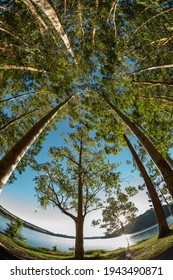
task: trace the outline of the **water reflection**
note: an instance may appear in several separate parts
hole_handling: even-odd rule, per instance
[[[30,245],[34,246],[35,247],[42,247],[51,248],[55,246],[60,250],[65,251],[69,251],[69,249],[74,247],[75,243],[75,239],[69,238],[63,238],[49,235],[45,234],[23,227],[22,231],[22,235],[26,238],[26,242]],[[85,250],[96,249],[100,249],[110,251],[121,247],[125,247],[127,243],[126,237],[123,235],[119,237],[102,239],[101,238],[93,239],[85,239],[84,242],[84,246]],[[145,230],[132,234],[128,234],[127,237],[129,240],[130,245],[133,245],[140,241],[144,240],[158,233],[158,229],[157,225],[154,226],[149,228]],[[9,222],[10,221],[0,215],[0,232],[4,232]],[[171,216],[167,218],[168,224],[171,224],[173,221],[173,217]]]

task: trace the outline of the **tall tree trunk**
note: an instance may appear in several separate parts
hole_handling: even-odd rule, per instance
[[[103,93],[102,94],[98,93],[106,102],[119,117],[127,126],[133,133],[138,139],[142,145],[146,150],[157,167],[160,171],[163,177],[167,187],[172,197],[173,197],[173,171],[167,161],[166,161],[155,147],[151,141],[129,118],[120,111],[117,107],[113,105]]]
[[[75,258],[78,259],[83,259],[84,255],[83,238],[83,226],[84,222],[83,209],[83,190],[82,171],[82,160],[83,144],[82,137],[81,135],[80,144],[79,156],[78,175],[78,207],[76,225],[76,233],[75,252]]]
[[[164,212],[160,200],[153,184],[143,164],[139,158],[137,154],[126,135],[124,133],[124,138],[131,153],[136,163],[143,178],[152,201],[155,213],[156,216],[159,229],[159,233],[158,237],[160,238],[165,236],[166,235],[170,232]]]
[[[75,221],[76,231],[75,248],[75,259],[82,260],[84,257],[84,253],[83,236],[83,230],[84,220],[81,216],[80,219],[78,216],[77,221]]]
[[[69,97],[63,102],[54,108],[46,115],[41,119],[23,136],[10,150],[1,160],[0,163],[0,189],[4,188],[3,187],[7,182],[10,176],[20,161],[27,151],[38,137],[44,129],[57,114],[71,99],[74,95],[73,93],[70,97]]]
[[[80,0],[78,2],[78,13],[80,25],[81,30],[82,34],[83,39],[85,37],[85,33],[83,25],[83,20],[82,9]]]
[[[34,16],[37,18],[38,22],[38,24],[40,31],[41,35],[44,31],[44,30],[48,30],[48,27],[37,11],[34,5],[32,4],[31,0],[22,0],[31,12],[33,15]]]
[[[173,160],[169,155],[166,159],[172,169],[173,169]]]
[[[72,49],[68,38],[66,33],[65,32],[57,15],[54,9],[47,0],[32,0],[42,11],[47,16],[57,32],[61,37],[67,49],[71,55],[74,59],[74,60],[77,65],[77,61],[75,60],[75,56]]]

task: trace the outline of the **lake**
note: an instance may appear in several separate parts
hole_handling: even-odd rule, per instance
[[[73,248],[75,243],[75,239],[58,237],[45,234],[23,227],[22,231],[22,235],[26,238],[26,243],[35,247],[41,247],[52,248],[53,246],[57,246],[57,249],[64,251],[69,251],[69,248]],[[127,243],[125,236],[119,236],[121,237],[117,237],[104,239],[99,238],[95,239],[84,239],[84,246],[85,250],[95,249],[112,250],[122,247],[126,247]],[[127,237],[129,240],[130,245],[133,245],[154,235],[158,233],[158,229],[157,225],[155,225],[145,230],[132,234],[128,234]],[[7,223],[9,223],[9,220],[1,216],[0,217],[0,232],[4,232],[7,226]],[[169,216],[167,219],[168,223],[169,224],[173,223],[173,217]]]

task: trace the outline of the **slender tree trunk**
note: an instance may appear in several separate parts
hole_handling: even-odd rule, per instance
[[[26,66],[10,65],[3,65],[5,66],[0,66],[0,69],[7,70],[14,70],[12,69],[17,70],[21,70],[30,71],[34,72],[47,73],[47,71],[40,69],[39,69],[32,67]]]
[[[143,164],[139,158],[136,152],[132,146],[129,140],[125,134],[124,133],[124,138],[131,153],[136,163],[143,178],[152,201],[155,213],[156,216],[159,229],[159,233],[158,237],[160,238],[165,236],[166,235],[170,232],[165,215],[163,210],[162,205],[159,198],[154,186]]]
[[[106,102],[118,116],[127,126],[133,133],[138,139],[142,145],[146,150],[150,156],[153,161],[156,165],[160,171],[163,177],[167,187],[172,197],[173,197],[173,171],[166,160],[165,160],[159,152],[155,147],[149,138],[145,136],[145,135],[133,122],[116,107],[112,104],[104,94],[99,94]]]
[[[173,83],[172,82],[168,82],[156,81],[140,81],[136,82],[134,81],[131,83],[135,84],[144,85],[152,85],[156,86],[154,85],[159,86],[168,86],[173,87]]]
[[[57,114],[71,99],[74,95],[73,93],[70,97],[69,97],[63,102],[54,108],[46,115],[41,119],[21,138],[1,160],[0,163],[0,189],[4,188],[3,187],[7,182],[10,176],[16,167],[17,165],[34,142],[39,136],[44,129]]]
[[[159,65],[143,68],[139,69],[131,73],[130,74],[130,75],[133,74],[139,73],[147,70],[160,69],[169,68],[173,68],[173,64],[167,64],[163,65]]]
[[[31,12],[33,15],[34,16],[37,18],[40,31],[41,35],[44,31],[44,30],[48,30],[48,27],[37,11],[35,7],[32,3],[31,0],[22,0]]]
[[[166,159],[172,169],[173,169],[173,160],[169,155]]]
[[[80,0],[79,0],[78,5],[78,13],[80,25],[81,30],[82,34],[83,39],[85,37],[85,33],[83,25],[83,23],[82,10]]]
[[[75,253],[75,258],[78,259],[83,259],[84,255],[83,236],[83,226],[84,222],[83,209],[83,191],[82,172],[82,158],[83,146],[82,137],[81,135],[80,144],[79,157],[78,176],[78,207],[76,225],[76,234]]]
[[[66,14],[67,10],[67,0],[64,0],[64,14]]]
[[[28,95],[36,92],[32,92],[28,93],[30,94],[26,93],[19,95],[14,96],[7,99],[2,100],[1,99],[0,104],[3,103],[14,100],[15,99],[20,98],[25,96],[29,96]]]
[[[34,112],[39,110],[40,109],[36,109],[32,111],[21,115],[18,117],[9,121],[8,123],[1,127],[0,128],[0,133],[2,133],[4,131],[19,120],[26,116],[27,116],[33,113]]]
[[[71,55],[74,59],[74,60],[77,65],[77,61],[75,60],[75,56],[72,49],[68,38],[66,33],[65,32],[57,15],[54,9],[47,0],[32,0],[42,11],[47,16],[54,27],[55,29],[61,37],[67,49]]]

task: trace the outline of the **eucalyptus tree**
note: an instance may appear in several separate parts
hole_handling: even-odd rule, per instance
[[[135,150],[129,140],[127,136],[124,133],[124,138],[135,161],[143,178],[149,194],[150,194],[151,199],[154,209],[157,220],[159,231],[158,237],[160,238],[165,236],[170,232],[164,212],[158,195],[155,189],[154,185],[151,180],[142,162],[138,156]]]
[[[33,15],[29,13],[25,5],[21,1],[16,3],[2,15],[1,41],[3,49],[0,56],[0,74],[2,78],[2,89],[0,93],[1,99],[0,105],[1,113],[1,129],[0,142],[2,147],[1,152],[1,157],[5,157],[12,148],[20,142],[28,131],[35,127],[36,123],[40,121],[50,111],[58,104],[62,105],[67,96],[72,94],[71,86],[75,77],[75,71],[72,66],[73,63],[69,63],[69,59],[66,55],[62,41],[52,37],[49,31],[44,31],[44,36],[40,36],[40,31],[35,20],[33,22]],[[56,125],[52,124],[47,126],[43,133],[36,141],[19,164],[15,165],[20,173],[25,167],[30,162],[34,161],[34,156],[40,151],[42,142],[45,140],[46,131],[54,129]],[[66,116],[66,108],[63,115]],[[0,166],[4,168],[4,163]],[[1,176],[4,171],[1,170]]]
[[[169,191],[173,198],[173,171],[168,163],[163,157],[160,152],[156,149],[152,142],[142,131],[142,130],[137,127],[134,122],[133,123],[127,115],[126,115],[113,104],[103,92],[99,93],[99,90],[98,92],[99,96],[101,96],[106,102],[110,107],[124,123],[133,133],[141,143],[144,147],[156,165],[160,171],[164,179],[166,184]]]
[[[84,237],[83,229],[86,215],[103,207],[102,196],[106,195],[101,192],[110,193],[119,187],[119,174],[116,170],[116,164],[110,163],[106,157],[101,143],[97,142],[92,131],[88,131],[86,127],[81,125],[75,125],[73,132],[69,133],[64,147],[50,147],[49,154],[52,161],[40,164],[37,164],[34,168],[39,174],[35,179],[37,196],[41,206],[45,207],[49,204],[59,208],[62,212],[74,221],[76,230],[75,245],[75,259],[83,259],[84,255],[83,235]]]
[[[103,86],[106,93],[111,90],[110,99],[120,112],[127,112],[137,127],[142,118],[135,113],[136,106],[134,100],[142,98],[140,110],[146,111],[143,97],[146,93],[151,98],[156,95],[156,91],[162,96],[167,96],[170,91],[167,86],[171,81],[171,68],[165,68],[165,65],[172,65],[171,48],[171,5],[170,1],[166,3],[159,1],[108,1],[69,1],[61,2],[54,0],[50,1],[44,0],[38,1],[32,0],[16,1],[11,10],[3,11],[1,26],[2,40],[2,53],[0,58],[1,68],[0,73],[3,83],[2,101],[17,95],[17,92],[9,94],[10,89],[16,87],[24,94],[23,87],[27,88],[25,81],[32,81],[33,87],[37,90],[39,86],[47,95],[38,94],[29,100],[23,97],[25,107],[35,110],[38,105],[52,106],[56,101],[58,91],[62,97],[74,87],[86,90],[83,94],[87,95],[88,87],[94,87],[96,82]],[[22,111],[17,98],[11,103],[4,103],[3,112],[4,121],[3,125],[20,116],[27,113],[26,110]],[[150,138],[151,128],[154,124],[154,120],[150,125],[150,115],[152,108],[145,114],[145,135]],[[99,101],[95,101],[94,97],[90,95],[89,111],[88,118],[93,114],[93,122],[96,107]],[[104,99],[106,111],[105,116],[97,119],[103,121],[113,122],[107,104]],[[139,82],[153,81],[152,85],[160,82],[160,86],[154,87],[148,84],[147,91]],[[78,62],[77,66],[67,54],[71,50],[75,53]],[[10,142],[10,136],[14,136],[14,142],[20,138],[9,133],[14,131],[11,125],[9,132],[5,132]],[[12,118],[8,118],[4,110],[6,105],[13,113]],[[166,133],[165,146],[170,147],[169,133]],[[34,117],[40,118],[40,114],[35,114],[32,121],[25,124],[32,126],[35,121]],[[171,111],[170,106],[161,105],[161,109]],[[171,128],[172,123],[162,116],[163,123],[169,123]],[[122,134],[123,124],[122,120],[118,140]],[[159,136],[154,144],[158,148]],[[26,121],[32,119],[31,115],[26,117]],[[119,140],[119,150],[123,140]],[[104,127],[106,135],[108,128]],[[9,79],[13,85],[9,86]],[[158,99],[154,104],[158,105]],[[34,69],[38,72],[29,71]],[[154,32],[157,27],[158,32]],[[97,100],[101,99],[97,95]]]
[[[50,3],[50,1],[46,0],[31,0],[31,2],[32,2],[38,6],[42,11],[43,12],[44,12],[51,22],[53,26],[58,33],[61,37],[68,51],[74,59],[76,64],[77,64],[77,59],[76,61],[75,56],[73,51],[71,48],[69,40],[66,33],[65,32],[57,15],[54,9]],[[29,1],[23,1],[28,5],[30,5]],[[38,19],[38,15],[36,13],[36,15]],[[32,3],[31,4],[32,6]]]
[[[125,144],[128,145],[129,149],[133,154],[135,161],[137,161],[137,165],[141,173],[149,192],[151,192],[151,196],[159,226],[159,237],[166,235],[169,231],[167,223],[159,198],[152,182],[150,178],[147,173],[145,168],[134,149],[133,148],[128,139],[124,134],[125,130],[128,134],[129,132],[126,127],[122,122],[122,120],[118,120],[115,116],[111,115],[111,111],[108,105],[106,107],[103,101],[96,99],[94,104],[92,98],[92,105],[95,109],[94,112],[95,120],[97,117],[97,121],[96,135],[101,138],[105,140],[107,144],[105,148],[105,151],[110,154],[116,154],[122,149]],[[138,123],[140,123],[140,115],[134,111],[132,116],[134,120]],[[85,105],[86,107],[90,99],[85,96]],[[162,124],[158,125],[158,132]],[[166,146],[162,151],[164,154]],[[164,125],[165,129],[166,129],[166,122]],[[139,119],[135,119],[135,113],[137,118]],[[166,130],[164,131],[166,135]],[[125,141],[124,143],[123,138]],[[154,110],[153,113],[154,115]],[[157,139],[156,140],[157,143]]]

